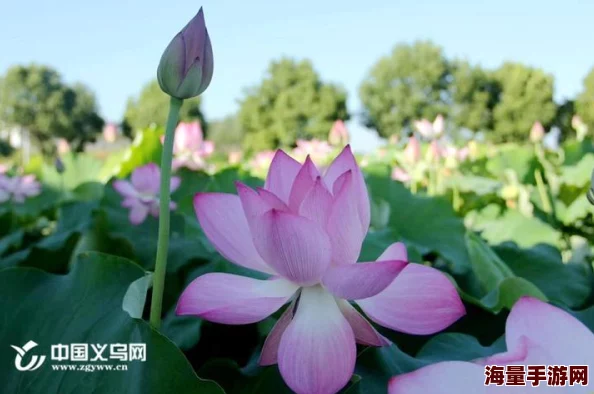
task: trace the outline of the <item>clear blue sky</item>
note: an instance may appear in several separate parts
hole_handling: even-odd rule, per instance
[[[399,42],[411,42],[418,39],[430,39],[444,47],[448,56],[462,57],[487,67],[495,67],[507,60],[514,60],[541,67],[556,76],[556,98],[575,95],[581,88],[582,79],[594,64],[594,54],[592,50],[594,1],[582,0],[547,1],[525,0],[474,1],[326,0],[303,0],[296,2],[265,0],[242,1],[238,0],[104,0],[100,1],[62,0],[32,0],[28,1],[5,1],[0,8],[0,74],[15,63],[39,62],[55,66],[69,82],[82,81],[96,92],[103,116],[115,122],[121,118],[127,98],[138,92],[142,84],[154,77],[160,56],[169,41],[203,5],[214,50],[215,70],[212,83],[204,96],[204,111],[211,120],[234,112],[243,88],[259,82],[270,60],[283,55],[311,59],[324,79],[340,83],[349,91],[349,110],[359,111],[358,87],[373,63]]]

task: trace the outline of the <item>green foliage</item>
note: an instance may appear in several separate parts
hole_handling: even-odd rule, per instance
[[[583,91],[577,96],[575,104],[577,113],[588,126],[591,130],[594,129],[594,68],[593,68],[584,79],[583,84]]]
[[[57,276],[33,268],[14,268],[0,272],[0,316],[3,321],[10,321],[11,329],[0,332],[0,343],[7,349],[12,343],[21,346],[33,339],[39,343],[38,350],[50,355],[50,344],[88,343],[91,337],[93,343],[109,344],[114,343],[146,343],[146,362],[132,361],[128,363],[128,371],[124,373],[97,370],[92,373],[85,373],[85,379],[81,381],[81,372],[55,371],[48,366],[29,373],[30,379],[25,389],[22,384],[22,373],[15,368],[4,368],[0,373],[3,389],[10,393],[41,392],[50,393],[79,391],[82,383],[92,391],[121,392],[125,386],[127,392],[162,393],[166,392],[224,394],[215,383],[198,379],[190,364],[172,342],[149,326],[146,322],[130,317],[123,309],[123,301],[129,285],[145,275],[143,270],[132,262],[117,257],[99,254],[82,254],[68,275]],[[4,365],[13,365],[14,353],[6,351],[0,357]],[[58,314],[68,318],[56,318]]]
[[[240,148],[243,140],[243,132],[237,116],[236,115],[226,116],[223,120],[209,122],[209,139],[215,143],[216,149],[217,152]]]
[[[475,131],[490,130],[493,128],[493,110],[498,101],[499,95],[499,87],[493,76],[492,72],[484,70],[479,66],[474,66],[465,61],[455,61],[452,66],[452,79],[450,85],[450,91],[452,103],[451,117],[455,126]]]
[[[526,140],[531,128],[535,121],[539,121],[545,126],[550,124],[555,116],[555,104],[553,100],[553,76],[539,69],[530,67],[517,63],[504,63],[495,73],[495,77],[500,86],[501,92],[499,101],[493,111],[494,127],[492,137],[493,141],[519,141]]]
[[[137,131],[152,127],[164,127],[166,122],[168,112],[170,97],[162,91],[156,79],[144,85],[137,98],[130,98],[127,103],[124,118],[125,125],[130,128],[133,136]],[[201,101],[199,96],[194,98],[185,100],[180,111],[180,121],[193,121],[198,120],[202,126],[203,132],[207,132],[208,127],[203,114],[200,109]]]
[[[44,153],[49,154],[55,150],[54,139],[63,138],[70,142],[76,151],[82,151],[85,143],[94,140],[97,133],[101,132],[105,121],[98,115],[97,104],[93,93],[85,86],[81,84],[70,86],[64,83],[60,74],[55,70],[46,66],[32,64],[27,66],[15,66],[8,69],[0,84],[0,123],[9,128],[24,130],[37,142]]]
[[[243,145],[246,150],[253,151],[294,146],[297,139],[326,138],[334,121],[338,119],[348,119],[346,104],[347,96],[345,90],[336,85],[323,82],[308,60],[299,61],[283,58],[270,64],[265,77],[261,84],[249,90],[242,101],[238,117],[243,133]]]
[[[360,97],[365,109],[365,124],[377,130],[378,134],[384,138],[399,133],[402,128],[409,127],[412,121],[425,117],[432,119],[438,114],[448,114],[448,109],[446,99],[448,84],[449,66],[441,47],[429,42],[422,41],[411,45],[403,44],[397,45],[389,56],[382,57],[373,67],[369,75],[360,87]]]

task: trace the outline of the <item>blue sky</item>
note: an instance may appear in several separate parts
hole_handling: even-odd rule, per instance
[[[170,40],[203,5],[214,50],[215,71],[212,83],[204,96],[204,111],[209,119],[219,118],[235,111],[244,88],[258,83],[270,61],[283,55],[299,58],[310,58],[323,79],[342,84],[349,92],[350,111],[359,111],[358,87],[374,62],[399,42],[412,42],[418,39],[430,39],[443,47],[448,56],[464,58],[487,67],[495,67],[509,59],[540,67],[556,76],[556,98],[575,95],[581,88],[582,80],[594,63],[592,19],[594,2],[582,0],[549,1],[521,0],[474,1],[467,0],[431,1],[369,0],[364,2],[347,0],[304,0],[297,2],[262,0],[205,0],[201,1],[111,0],[96,1],[64,0],[5,1],[0,11],[0,74],[13,64],[35,62],[48,64],[57,68],[68,82],[83,81],[96,92],[103,115],[109,120],[120,120],[128,97],[138,92],[142,84],[154,77],[160,55]],[[358,130],[356,134],[363,140],[372,143],[371,135]]]

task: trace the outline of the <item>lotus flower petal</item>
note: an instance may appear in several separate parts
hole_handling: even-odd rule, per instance
[[[284,332],[281,339],[278,352],[278,361],[280,372],[288,386],[298,394],[313,393],[335,393],[347,384],[354,371],[356,352],[355,338],[351,327],[339,309],[334,298],[321,287],[317,286],[303,289],[297,310],[293,319]]]
[[[408,264],[386,289],[375,296],[356,301],[370,319],[383,326],[402,332],[419,335],[433,334],[446,328],[465,314],[465,309],[455,287],[445,275],[436,269],[418,264]]]
[[[297,290],[297,286],[281,278],[275,278],[267,280],[258,280],[246,277],[222,273],[208,273],[197,278],[185,289],[180,298],[176,311],[177,315],[195,315],[210,321],[225,324],[248,324],[260,321],[267,317],[276,311],[289,300]]]

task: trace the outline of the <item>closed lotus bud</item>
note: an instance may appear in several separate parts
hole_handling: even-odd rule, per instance
[[[543,125],[540,122],[536,121],[533,125],[530,134],[530,140],[535,143],[540,141],[543,139],[545,132]]]
[[[57,172],[61,174],[65,171],[65,167],[63,162],[58,156],[55,160],[55,167]]]
[[[171,96],[180,99],[186,99],[198,96],[207,89],[211,81],[213,73],[213,54],[210,39],[205,24],[202,7],[198,13],[172,40],[161,57],[157,72],[157,79],[162,90]]]
[[[407,145],[404,151],[405,158],[409,163],[414,164],[420,160],[421,156],[421,148],[418,140],[414,136],[410,137]]]

